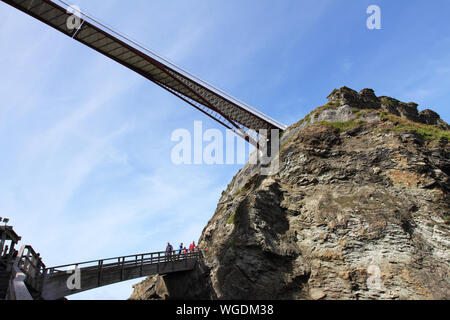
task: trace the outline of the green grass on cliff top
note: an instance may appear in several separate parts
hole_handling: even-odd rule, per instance
[[[354,112],[356,118],[345,122],[336,122],[322,121],[316,124],[319,125],[327,125],[342,131],[346,131],[355,128],[365,122],[362,120],[358,120],[358,118],[366,113],[371,112],[379,113],[381,121],[389,121],[393,123],[393,128],[386,128],[381,131],[391,131],[399,133],[402,132],[414,132],[422,136],[427,141],[450,140],[450,131],[441,129],[435,126],[419,123],[388,113],[372,109],[355,109]],[[313,114],[319,114],[323,111],[329,109],[334,109],[338,107],[340,103],[330,102],[318,108],[317,108],[307,115],[305,118],[294,124],[294,128],[301,125],[302,123],[310,121]]]
[[[422,136],[425,140],[430,141],[441,140],[443,139],[449,141],[450,139],[450,131],[441,129],[435,126],[423,124],[411,121],[389,113],[381,112],[380,115],[380,120],[384,121],[388,121],[392,122],[394,126],[392,129],[392,131],[400,133],[401,132],[414,132]]]

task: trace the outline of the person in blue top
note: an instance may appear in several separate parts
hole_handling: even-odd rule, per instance
[[[183,243],[180,243],[179,249],[178,252],[178,259],[182,259],[183,258],[182,253],[183,255]]]

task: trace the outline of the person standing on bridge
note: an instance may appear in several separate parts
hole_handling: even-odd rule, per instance
[[[184,243],[180,243],[179,249],[178,252],[178,259],[182,259],[183,258],[182,253],[183,255],[183,247],[184,249],[183,244]]]
[[[183,248],[184,248],[183,243],[180,243],[179,250],[179,254],[182,254]]]
[[[169,241],[166,248],[166,261],[169,261],[172,255],[173,248],[171,244],[170,243]]]
[[[189,249],[189,251],[192,252],[196,249],[195,241],[194,241],[190,244]]]

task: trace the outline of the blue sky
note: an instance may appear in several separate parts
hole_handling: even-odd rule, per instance
[[[163,250],[167,241],[177,244],[198,239],[204,226],[212,216],[221,194],[241,165],[173,165],[170,156],[175,143],[170,141],[171,133],[178,128],[192,129],[195,120],[202,120],[204,129],[221,127],[191,107],[145,79],[5,4],[0,2],[0,64],[1,68],[0,139],[0,216],[8,216],[25,243],[32,244],[41,254],[48,266],[122,255]],[[326,96],[335,88],[345,85],[355,89],[373,88],[376,93],[419,103],[419,109],[432,108],[448,122],[450,118],[450,26],[448,22],[449,2],[445,0],[425,1],[347,1],[343,0],[273,1],[258,0],[230,1],[183,0],[161,1],[78,0],[75,4],[180,66],[285,124],[292,124],[326,101]],[[87,299],[123,299],[129,297],[133,281],[83,293],[70,298]],[[381,7],[382,30],[366,29],[366,9],[372,3]]]

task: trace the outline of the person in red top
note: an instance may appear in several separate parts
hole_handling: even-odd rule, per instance
[[[189,249],[189,251],[192,252],[196,249],[195,241],[194,241],[190,244]]]

